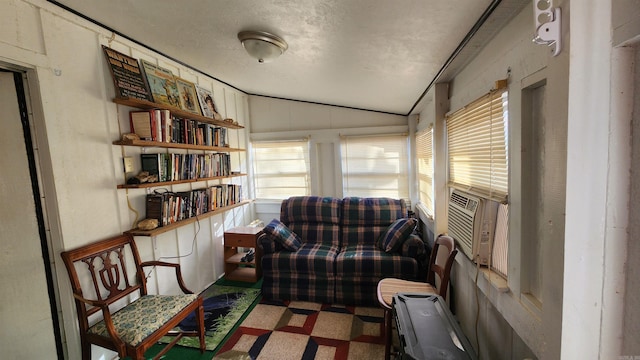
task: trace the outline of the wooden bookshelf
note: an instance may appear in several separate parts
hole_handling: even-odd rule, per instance
[[[225,212],[234,208],[246,205],[252,202],[251,200],[245,200],[238,203],[224,207],[220,207],[212,211],[206,213],[173,223],[151,230],[145,230],[135,229],[129,230],[125,232],[135,236],[147,236],[149,237],[158,235],[178,228],[195,222],[199,220],[213,216]]]
[[[189,144],[169,142],[162,142],[142,140],[117,140],[113,141],[113,145],[129,146],[146,147],[155,147],[166,148],[183,149],[200,150],[222,152],[236,152],[245,151],[245,149],[225,147],[210,146],[202,145]]]
[[[228,122],[222,121],[188,112],[176,107],[156,103],[145,100],[125,97],[117,97],[113,99],[114,103],[146,110],[157,109],[162,109],[169,110],[175,117],[190,119],[205,123],[208,123],[216,126],[225,127],[231,129],[243,129],[243,126]]]
[[[229,174],[231,175],[203,178],[189,179],[172,181],[160,182],[145,183],[137,184],[121,184],[116,187],[119,189],[130,189],[147,188],[164,186],[171,185],[196,182],[213,180],[217,180],[235,177],[246,176],[246,174]]]

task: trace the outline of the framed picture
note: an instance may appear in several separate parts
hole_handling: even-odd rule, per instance
[[[184,110],[198,115],[202,115],[198,102],[195,86],[193,83],[181,78],[177,77],[176,80],[177,85],[180,99],[180,107]]]
[[[153,97],[153,101],[160,104],[172,106],[181,109],[178,90],[174,76],[170,70],[163,68],[143,59],[141,61],[149,89]]]
[[[197,96],[198,94],[198,99],[202,113],[204,116],[220,120],[222,119],[214,102],[213,97],[213,93],[209,90],[200,86],[196,86]]]
[[[103,50],[106,57],[118,97],[139,99],[152,101],[151,95],[148,89],[137,59],[128,56],[117,51],[102,45]]]

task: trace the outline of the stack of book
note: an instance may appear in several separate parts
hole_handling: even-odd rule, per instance
[[[193,180],[203,178],[210,178],[230,175],[230,155],[226,153],[194,154],[150,153],[152,154],[144,153],[141,157],[142,171],[147,171],[151,175],[156,175],[159,182],[186,180]]]
[[[227,133],[227,129],[223,127],[219,127],[208,123],[203,123],[195,120],[178,118],[172,116],[169,110],[159,109],[130,111],[130,130],[137,135],[143,140],[161,142],[221,147],[228,147]]]
[[[241,185],[226,184],[222,184],[203,189],[181,192],[169,192],[148,194],[146,200],[146,216],[150,219],[158,219],[159,226],[163,226],[213,211],[219,208],[236,204],[242,201],[242,192]]]

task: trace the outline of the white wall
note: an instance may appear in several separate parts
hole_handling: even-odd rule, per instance
[[[22,67],[30,75],[32,96],[35,100],[33,117],[41,150],[42,181],[48,214],[48,227],[57,274],[63,325],[69,358],[80,358],[80,348],[75,311],[67,276],[59,257],[59,252],[120,233],[132,227],[136,215],[128,209],[127,200],[144,216],[145,190],[117,190],[116,185],[124,182],[122,171],[122,154],[137,156],[142,150],[138,148],[122,148],[112,145],[112,141],[119,139],[120,131],[128,131],[128,108],[117,105],[111,101],[115,93],[101,45],[108,45],[135,58],[153,61],[172,70],[175,74],[213,90],[217,105],[223,116],[232,118],[248,128],[248,100],[246,95],[138,45],[117,37],[110,43],[111,33],[43,1],[8,0],[0,3],[0,62]],[[251,206],[244,206],[152,238],[140,237],[135,239],[144,260],[181,256],[167,260],[182,263],[186,285],[199,292],[223,273],[222,236],[224,229],[248,223],[253,218]],[[151,291],[176,291],[172,274],[158,273],[150,279]],[[247,130],[230,131],[231,147],[246,147]],[[233,170],[247,172],[246,151],[232,154]],[[174,191],[213,185],[218,182],[173,186]],[[35,350],[29,345],[32,339],[25,335],[17,346],[27,352]],[[37,353],[24,353],[27,358],[48,358],[56,349]],[[13,331],[27,334],[31,323],[14,324]],[[223,182],[243,185],[246,192],[247,178],[234,178]],[[94,347],[94,357],[99,356],[105,352]],[[18,247],[21,239],[15,239]]]
[[[563,275],[562,248],[564,243],[562,202],[553,210],[556,231],[545,230],[546,236],[542,237],[542,259],[545,265],[539,275],[545,284],[541,294],[542,310],[522,298],[528,290],[523,282],[527,275],[524,261],[527,251],[521,248],[523,222],[530,217],[524,212],[523,195],[530,190],[525,184],[529,175],[522,172],[527,160],[523,159],[523,153],[529,150],[523,145],[523,139],[531,135],[523,131],[523,90],[535,82],[547,81],[548,122],[561,130],[566,127],[566,112],[567,84],[568,54],[566,50],[558,58],[551,58],[547,47],[534,44],[531,40],[533,29],[533,8],[526,7],[482,49],[478,56],[449,82],[448,102],[441,100],[424,108],[420,118],[429,119],[421,128],[434,124],[434,143],[440,154],[436,154],[436,220],[434,233],[446,232],[446,221],[441,220],[446,212],[446,202],[437,200],[447,197],[445,160],[441,158],[445,150],[443,112],[459,109],[494,88],[494,81],[508,79],[509,104],[510,224],[510,235],[508,293],[501,293],[481,274],[476,281],[476,267],[464,256],[457,256],[453,274],[453,306],[467,335],[479,346],[482,357],[494,359],[516,359],[528,357],[559,358],[562,302],[562,281]],[[554,168],[564,169],[564,153],[560,153],[561,159],[554,154],[548,154],[547,170]],[[546,145],[562,145],[562,132],[553,131],[560,142],[552,141]],[[445,89],[433,89],[434,98],[441,98]],[[549,215],[540,208],[538,214],[546,219]],[[564,197],[563,182],[559,187],[560,196]],[[549,200],[552,192],[540,194]],[[476,332],[475,319],[479,317],[479,325]],[[539,176],[546,176],[545,169],[541,169]],[[553,152],[553,147],[546,150]]]
[[[497,79],[505,78],[509,69],[510,224],[509,293],[500,293],[482,274],[475,280],[476,268],[464,257],[458,257],[453,275],[454,307],[465,331],[474,343],[478,316],[478,341],[483,358],[500,359],[519,359],[533,356],[544,359],[611,358],[640,355],[638,336],[637,236],[638,230],[636,201],[629,202],[629,189],[631,185],[631,199],[637,198],[637,180],[628,176],[637,172],[637,145],[630,134],[636,132],[638,108],[637,44],[640,39],[640,11],[636,1],[553,1],[562,11],[562,30],[563,50],[557,58],[550,56],[548,47],[531,43],[533,28],[532,8],[528,7],[500,32],[465,69],[450,82],[450,110],[456,110],[489,90]],[[556,127],[544,149],[560,153],[566,145],[566,159],[544,158],[548,168],[540,170],[541,180],[550,182],[548,190],[539,191],[544,201],[532,216],[530,204],[522,203],[533,184],[526,177],[528,143],[524,140],[531,126],[523,116],[526,88],[541,81],[545,82],[547,123]],[[527,247],[524,223],[538,216],[542,261],[539,266],[541,301],[537,304],[526,296],[529,275],[525,260],[532,255]],[[421,118],[438,128],[438,103],[425,105]],[[563,171],[566,162],[566,188],[560,189],[563,174],[548,174]],[[566,195],[566,201],[550,199],[551,193]],[[447,231],[440,223],[436,221],[436,232]],[[436,202],[436,215],[446,210]],[[546,207],[556,201],[555,209]],[[434,99],[439,91],[431,90]]]

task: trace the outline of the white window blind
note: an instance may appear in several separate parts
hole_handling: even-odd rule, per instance
[[[394,135],[356,136],[342,136],[341,147],[343,182],[343,196],[374,197],[389,197],[398,199],[403,198],[410,207],[408,184],[408,136],[404,134]]]
[[[431,126],[430,128],[419,132],[416,135],[416,155],[417,161],[419,197],[420,201],[431,216],[434,214],[433,197],[433,177],[434,173],[433,152],[433,129]]]
[[[306,140],[270,142],[252,142],[254,175],[256,199],[283,199],[293,196],[305,196],[310,194],[309,142]]]
[[[507,140],[508,119],[507,104],[508,98],[506,90],[497,90],[492,92],[450,115],[446,118],[449,164],[449,186],[471,192],[496,201],[505,202],[508,192],[508,157]]]
[[[506,278],[508,273],[508,225],[509,209],[507,204],[500,204],[498,210],[494,235],[494,241],[492,251],[492,255],[491,268]]]

